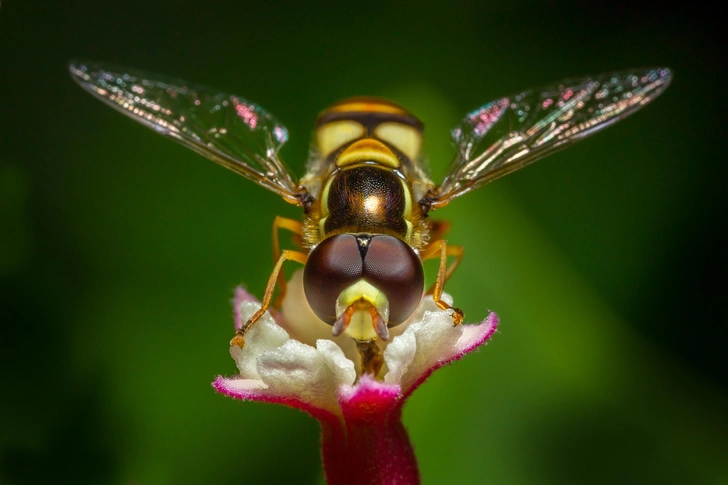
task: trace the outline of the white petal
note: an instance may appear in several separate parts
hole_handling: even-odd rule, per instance
[[[387,346],[384,352],[384,357],[388,370],[384,378],[384,382],[388,384],[398,384],[410,365],[414,358],[416,350],[416,339],[413,332],[404,332],[403,334],[394,338]]]
[[[325,362],[333,377],[339,385],[352,385],[356,379],[356,372],[353,360],[348,359],[340,347],[334,342],[330,340],[321,339],[316,342],[317,350],[323,355]]]
[[[268,387],[269,392],[281,396],[290,396],[311,404],[316,407],[336,412],[338,410],[337,395],[338,388],[344,384],[352,385],[355,378],[354,364],[346,358],[340,348],[333,342],[321,340],[317,342],[317,349],[292,339],[278,348],[268,350],[259,357],[257,369],[261,379]]]
[[[223,380],[225,385],[225,391],[229,394],[243,394],[248,393],[251,391],[259,391],[265,389],[266,387],[262,381],[254,379],[249,379],[229,378]]]
[[[279,327],[267,311],[245,334],[245,345],[242,349],[237,346],[231,346],[230,353],[235,361],[241,376],[245,379],[260,379],[257,369],[257,360],[265,351],[279,347],[289,340],[289,336],[285,330]],[[260,303],[252,302],[242,302],[239,308],[241,316],[244,322],[256,311],[261,307]]]
[[[425,308],[435,306],[435,310],[429,311],[424,311],[421,321],[410,324],[407,329],[401,336],[395,337],[384,352],[384,358],[389,371],[385,376],[384,381],[390,384],[400,384],[405,392],[425,374],[439,363],[451,358],[458,348],[458,342],[464,331],[463,325],[454,327],[451,312],[438,309],[431,299],[424,300],[421,307]]]

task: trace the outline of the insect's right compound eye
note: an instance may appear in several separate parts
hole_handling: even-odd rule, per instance
[[[310,254],[304,270],[304,290],[310,306],[319,318],[332,325],[349,305],[363,299],[375,308],[388,327],[403,323],[416,309],[422,297],[424,286],[424,274],[421,261],[413,249],[400,239],[387,235],[355,234],[340,234],[325,239]]]

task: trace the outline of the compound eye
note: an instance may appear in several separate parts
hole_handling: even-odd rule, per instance
[[[310,254],[304,269],[304,291],[308,302],[315,314],[326,323],[333,325],[337,318],[336,313],[336,302],[341,292],[362,278],[363,262],[357,239],[353,234],[341,234],[324,239]]]
[[[421,300],[424,287],[424,274],[421,261],[412,248],[396,237],[385,235],[353,234],[341,234],[325,239],[310,254],[304,270],[304,290],[308,303],[316,315],[323,321],[332,325],[337,321],[337,300],[344,291],[363,280],[385,296],[388,306],[385,312],[380,312],[383,318],[387,318],[387,326],[392,327],[404,322],[413,314]],[[378,303],[372,300],[373,306]]]
[[[402,323],[412,315],[420,303],[424,289],[424,274],[422,264],[419,258],[412,248],[401,240],[395,237],[386,235],[376,235],[371,237],[364,260],[363,274],[366,280],[386,295],[389,302],[389,317],[388,326],[392,327]]]

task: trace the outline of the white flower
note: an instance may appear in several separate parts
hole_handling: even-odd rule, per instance
[[[230,351],[240,374],[230,377],[218,377],[212,385],[217,391],[233,398],[283,404],[303,410],[318,419],[322,426],[324,466],[329,483],[360,483],[351,480],[354,472],[365,482],[370,479],[377,483],[418,483],[417,465],[406,432],[401,423],[401,410],[407,398],[435,370],[458,359],[486,342],[496,329],[498,318],[493,312],[480,324],[454,326],[450,312],[439,309],[430,295],[424,298],[414,315],[405,323],[391,329],[389,342],[381,343],[385,364],[378,376],[358,375],[359,357],[354,342],[347,336],[331,337],[331,327],[317,318],[309,307],[303,294],[301,271],[292,277],[280,314],[265,313],[245,334],[245,347],[231,346]],[[234,302],[236,326],[241,326],[261,305],[242,288],[237,288]],[[452,304],[449,294],[442,297]]]

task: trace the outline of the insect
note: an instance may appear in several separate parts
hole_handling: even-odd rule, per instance
[[[441,299],[444,285],[463,258],[463,247],[449,245],[443,238],[448,225],[430,220],[428,212],[446,205],[453,199],[557,151],[633,113],[659,95],[670,83],[672,74],[668,68],[636,69],[564,81],[500,98],[466,115],[451,134],[457,153],[449,171],[440,184],[433,183],[420,163],[423,124],[414,115],[392,102],[374,98],[354,98],[341,101],[322,112],[316,121],[315,139],[304,177],[297,179],[277,155],[288,138],[287,130],[268,112],[240,97],[162,77],[98,64],[75,62],[70,65],[71,75],[84,89],[124,114],[262,186],[304,209],[303,222],[277,216],[272,227],[275,265],[267,285],[261,307],[237,332],[230,345],[244,346],[246,332],[272,304],[276,284],[280,286],[279,299],[286,293],[286,282],[281,270],[288,259],[304,265],[304,291],[309,305],[319,318],[332,326],[333,335],[346,333],[357,342],[364,372],[377,373],[383,362],[376,339],[388,340],[390,328],[407,321],[419,304],[424,293],[431,294],[437,306],[452,313],[454,326],[461,323],[464,313]],[[302,250],[280,250],[277,231],[289,230],[299,236]],[[425,292],[423,260],[440,259],[435,283]]]

